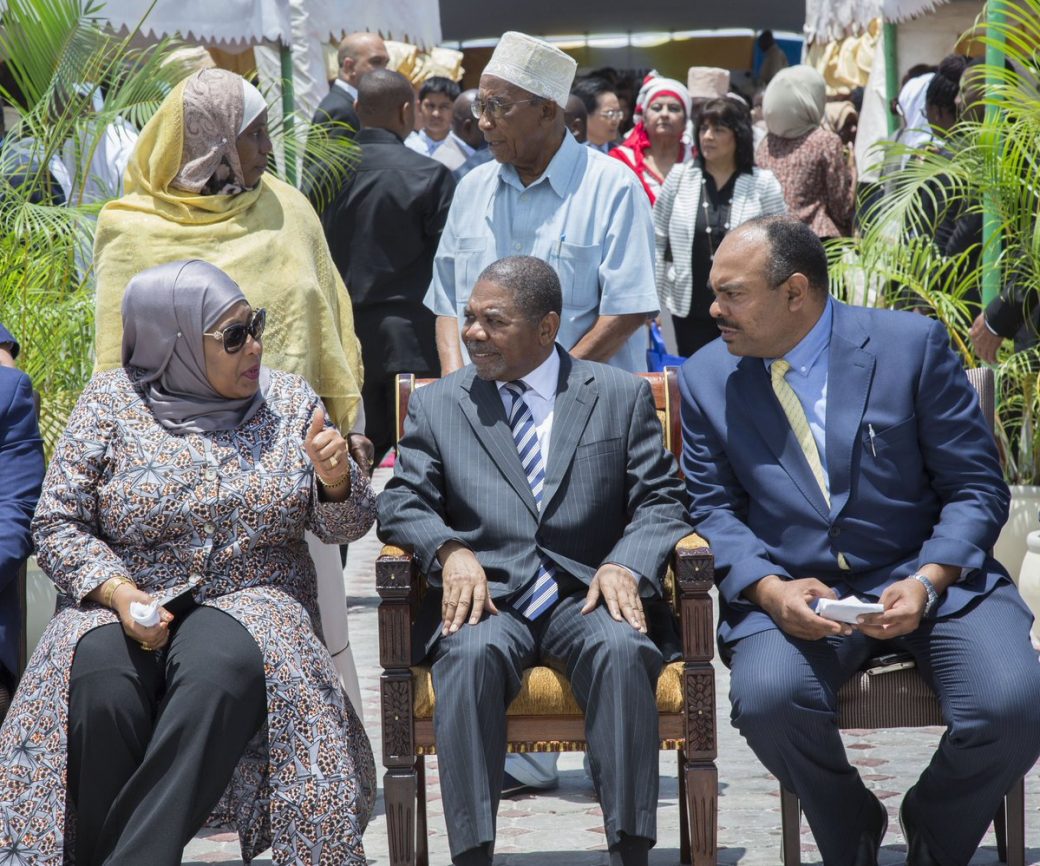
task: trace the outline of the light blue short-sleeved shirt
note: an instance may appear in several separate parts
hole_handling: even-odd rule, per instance
[[[620,162],[583,146],[569,132],[542,176],[525,188],[513,166],[490,162],[473,169],[458,185],[434,263],[433,278],[424,302],[436,315],[457,317],[461,328],[464,307],[482,269],[501,257],[529,254],[547,261],[560,277],[563,295],[563,313],[557,341],[569,351],[593,326],[600,315],[653,314],[660,308],[654,281],[654,237],[650,204],[634,173]],[[640,327],[610,361],[612,365],[632,371],[646,371],[647,332]],[[463,359],[468,364],[468,356],[462,346]]]

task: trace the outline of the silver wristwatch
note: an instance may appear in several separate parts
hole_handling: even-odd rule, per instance
[[[909,577],[918,581],[925,587],[927,595],[927,602],[923,614],[926,618],[931,616],[938,604],[939,600],[938,594],[931,580],[925,575],[921,573],[915,573]]]

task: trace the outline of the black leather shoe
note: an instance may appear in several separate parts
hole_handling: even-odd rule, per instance
[[[913,803],[914,787],[910,788],[906,794],[901,805],[899,816],[900,826],[907,845],[907,866],[942,866],[939,862],[931,853],[927,847],[922,835],[918,833],[912,814],[913,810]]]
[[[873,814],[868,820],[867,826],[860,838],[853,862],[853,866],[877,866],[879,849],[886,833],[888,824],[888,814],[886,808],[872,793],[868,792],[872,805]]]

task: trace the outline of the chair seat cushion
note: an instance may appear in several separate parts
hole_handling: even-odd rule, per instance
[[[525,671],[521,690],[508,709],[507,714],[511,716],[542,715],[581,715],[581,711],[575,699],[567,678],[549,667],[537,666]],[[658,681],[656,692],[657,706],[660,713],[680,713],[684,706],[682,684],[683,662],[674,662],[664,666]],[[414,694],[414,714],[417,719],[432,719],[435,700],[430,666],[426,665],[412,667]]]

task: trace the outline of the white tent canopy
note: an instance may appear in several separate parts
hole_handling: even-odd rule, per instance
[[[307,29],[325,39],[337,39],[350,31],[369,30],[427,47],[441,42],[440,14],[437,0],[308,0],[294,4],[287,0],[159,0],[141,27],[143,35],[154,38],[179,34],[189,40],[211,45],[232,48],[269,42],[292,43],[294,5],[307,19]],[[116,29],[136,29],[149,5],[139,0],[107,0],[97,15],[99,19],[108,22]]]
[[[905,21],[933,10],[949,0],[806,0],[805,33],[809,41],[831,41],[862,32],[873,19],[882,18],[887,22],[896,23]]]

